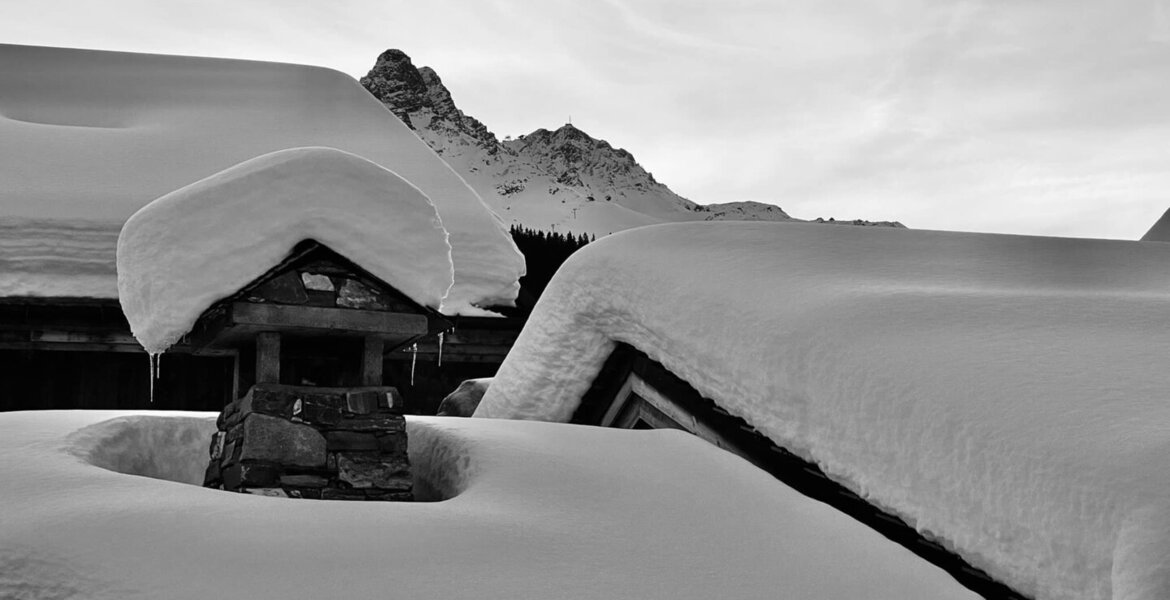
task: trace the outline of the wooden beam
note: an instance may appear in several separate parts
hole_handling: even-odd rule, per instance
[[[384,344],[381,338],[374,336],[366,336],[364,340],[363,359],[361,373],[362,386],[378,386],[382,385],[383,373],[383,354]]]
[[[268,331],[257,334],[256,339],[256,383],[280,383],[280,333]]]
[[[69,341],[29,341],[26,336],[17,337],[0,335],[0,349],[7,350],[54,351],[106,352],[125,353],[145,353],[144,349],[136,342],[134,344],[108,343],[100,341],[85,341],[85,338],[76,338]],[[233,349],[216,349],[198,353],[205,356],[222,356],[227,357],[234,356],[237,352]],[[192,353],[193,349],[188,346],[178,344],[167,349],[167,354],[186,353]]]
[[[502,363],[505,357],[501,354],[490,355],[486,354],[448,354],[444,349],[443,360],[444,367],[449,363],[481,363],[498,365]],[[417,360],[421,365],[425,360],[433,363],[437,362],[437,354],[425,354],[421,352],[417,355]],[[405,356],[387,355],[384,360],[390,360],[400,363],[410,361],[412,357],[408,354]]]
[[[70,351],[114,353],[146,353],[140,346],[133,346],[117,344],[87,343],[33,342],[26,342],[0,341],[0,350],[56,351]]]
[[[444,343],[442,352],[444,361],[450,356],[466,354],[498,355],[501,359],[506,356],[511,347],[506,346],[497,346],[474,344],[452,344]],[[438,353],[437,344],[429,342],[419,341],[417,352],[419,359],[425,356],[434,358]],[[389,358],[397,360],[410,360],[412,353],[408,345],[390,353]]]
[[[301,306],[291,306],[237,302],[232,304],[231,321],[239,325],[288,329],[330,330],[340,332],[374,333],[385,335],[422,335],[427,333],[427,316],[420,314],[396,313],[375,311]]]
[[[603,427],[612,427],[617,419],[619,413],[629,401],[635,375],[631,374],[626,379],[616,394],[612,403],[600,421],[599,425]]]
[[[0,341],[11,342],[23,341],[35,343],[72,343],[118,345],[126,345],[141,348],[137,340],[129,332],[103,331],[55,330],[44,329],[23,329],[19,330],[6,330],[0,331]]]

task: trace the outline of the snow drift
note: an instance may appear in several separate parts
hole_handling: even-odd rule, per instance
[[[331,148],[300,148],[274,152],[246,162],[173,192],[143,207],[126,222],[118,239],[117,258],[119,298],[135,337],[152,355],[162,352],[190,330],[201,313],[218,300],[234,293],[283,260],[297,243],[308,238],[325,244],[421,304],[437,308],[452,285],[453,271],[447,233],[432,203],[422,192],[395,174],[363,158]]]
[[[678,432],[629,432],[555,424],[447,418],[409,418],[407,426],[416,476],[447,492],[444,502],[370,503],[278,499],[212,490],[171,481],[207,461],[207,446],[184,442],[207,435],[214,428],[212,413],[142,413],[49,411],[0,414],[0,597],[118,599],[158,598],[204,600],[209,593],[242,598],[392,597],[470,599],[498,598],[663,599],[758,598],[926,600],[976,600],[943,572],[820,503],[809,501],[737,458]],[[161,480],[128,474],[143,464],[137,458],[157,453],[166,458],[154,462]],[[99,460],[126,473],[95,467]]]
[[[994,577],[1035,598],[1170,598],[1166,561],[1170,547],[1170,474],[1164,465],[1170,450],[1170,372],[1161,364],[1170,353],[1170,329],[1159,326],[1170,312],[1170,244],[781,224],[705,223],[654,226],[613,235],[579,250],[557,273],[484,398],[475,416],[567,421],[616,341],[638,348],[779,444],[819,464],[826,473],[946,544]]]
[[[293,147],[328,146],[361,156],[404,177],[433,201],[449,233],[457,279],[445,304],[447,312],[472,311],[471,305],[511,304],[525,267],[503,224],[457,174],[350,76],[333,70],[308,66],[245,61],[10,45],[0,44],[0,201],[6,209],[0,225],[32,219],[67,227],[77,223],[123,223],[131,214],[156,198],[260,155]],[[62,245],[54,260],[35,268],[38,248],[61,241],[58,225],[45,230],[22,232],[19,244],[0,243],[0,295],[83,295],[113,299],[114,244],[98,246]],[[91,273],[98,256],[109,266],[104,275]]]

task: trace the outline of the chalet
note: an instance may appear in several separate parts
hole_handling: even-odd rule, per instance
[[[7,45],[0,45],[0,366],[0,410],[55,408],[144,408],[217,410],[240,393],[240,377],[252,377],[250,362],[239,360],[241,349],[220,340],[205,344],[184,338],[167,351],[158,374],[152,405],[148,357],[132,334],[119,304],[115,261],[119,229],[134,212],[155,199],[255,157],[286,148],[318,146],[335,148],[367,159],[402,176],[433,202],[450,237],[455,281],[444,302],[442,315],[412,308],[427,324],[419,335],[374,331],[383,343],[380,359],[371,357],[367,377],[373,377],[379,360],[385,378],[400,384],[408,410],[433,411],[440,398],[463,379],[492,375],[518,332],[519,323],[480,309],[514,302],[524,261],[498,220],[452,170],[351,77],[328,69],[286,64]],[[351,293],[358,286],[399,309],[404,307],[392,291],[356,269],[348,258],[332,253],[332,274],[352,282],[342,302],[362,302]],[[286,345],[286,377],[320,378],[312,365],[334,351],[349,352],[343,343],[319,346],[320,356],[306,357],[294,333]],[[312,302],[321,301],[323,290],[305,289]],[[315,247],[315,257],[330,253],[327,247]],[[333,200],[322,196],[321,206],[330,206]],[[444,330],[441,350],[436,328]]]
[[[1164,493],[1170,479],[1159,466],[1170,437],[1162,426],[1170,417],[1161,390],[1170,385],[1170,374],[1156,366],[1170,345],[1170,331],[1153,326],[1170,307],[1170,246],[1154,243],[863,228],[820,228],[803,224],[695,223],[644,228],[590,243],[559,270],[475,412],[475,417],[532,419],[627,428],[683,429],[743,457],[794,489],[836,507],[937,565],[986,598],[1074,597],[1089,589],[1117,594],[1145,585],[1131,573],[1154,573],[1165,567]]]

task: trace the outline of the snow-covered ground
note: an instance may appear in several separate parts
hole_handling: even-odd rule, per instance
[[[1170,353],[1170,329],[1160,325],[1170,313],[1170,244],[769,223],[701,223],[652,226],[611,235],[575,253],[555,276],[486,394],[475,416],[565,421],[616,342],[630,343],[775,441],[818,463],[831,476],[949,546],[994,577],[1037,599],[1163,599],[1170,596],[1170,406],[1170,370],[1163,364]]]
[[[143,205],[175,190],[257,156],[293,147],[327,146],[353,153],[393,171],[421,190],[434,203],[450,235],[457,280],[446,303],[449,310],[471,312],[467,305],[509,303],[515,296],[524,265],[502,222],[456,173],[351,77],[329,69],[289,64],[8,45],[0,44],[0,225],[6,236],[0,243],[0,296],[73,294],[93,297],[116,298],[114,282],[101,277],[113,274],[114,248],[107,236]],[[80,227],[92,233],[92,243],[69,243],[67,230]],[[37,229],[22,227],[31,220],[50,225]],[[93,268],[99,259],[110,267],[100,274]],[[53,248],[48,261],[42,249]]]
[[[419,190],[389,170],[360,157],[331,148],[296,148],[271,153],[245,162],[155,200],[131,216],[120,233],[117,255],[119,300],[135,336],[149,353],[159,354],[189,332],[201,313],[215,302],[238,291],[284,259],[299,241],[310,238],[330,247],[422,305],[439,309],[454,280],[448,235],[432,202]]]
[[[95,410],[0,413],[0,597],[27,600],[82,598],[90,600],[244,598],[645,598],[680,599],[743,598],[932,600],[977,598],[939,570],[832,509],[797,494],[741,459],[675,431],[622,431],[557,424],[448,418],[409,418],[408,427],[417,489],[440,502],[364,503],[280,499],[208,490],[191,484],[201,479],[215,416],[209,413],[120,413]]]

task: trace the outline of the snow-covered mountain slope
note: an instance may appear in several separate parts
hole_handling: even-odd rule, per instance
[[[629,152],[592,137],[569,123],[555,130],[540,129],[514,139],[500,140],[479,121],[459,110],[437,74],[429,67],[416,68],[405,53],[391,48],[379,56],[373,68],[360,82],[436,152],[445,159],[500,216],[510,223],[540,229],[600,235],[639,226],[663,222],[714,220],[796,221],[777,206],[755,202],[700,205],[678,195],[643,169]],[[885,222],[879,224],[896,227],[901,224]]]

